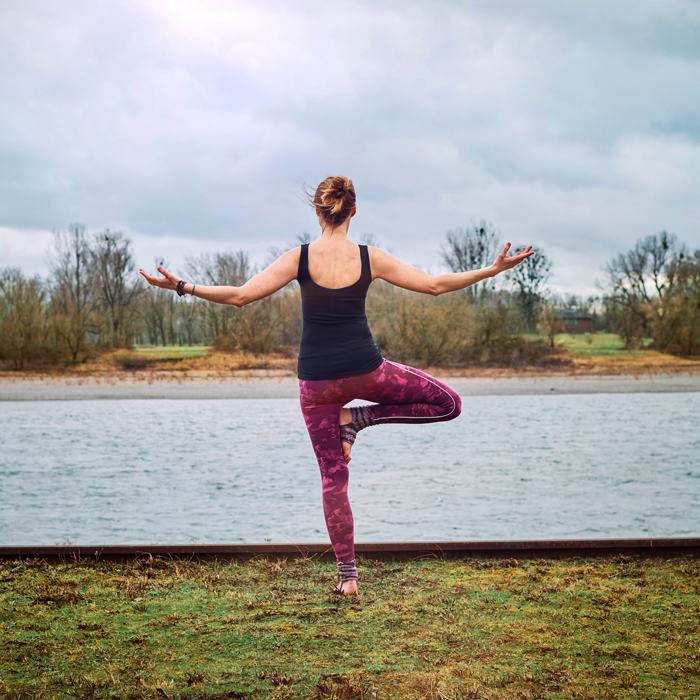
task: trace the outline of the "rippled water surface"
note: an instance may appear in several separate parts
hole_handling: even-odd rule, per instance
[[[696,393],[473,397],[465,400],[461,417],[447,424],[377,427],[361,432],[353,451],[350,491],[358,541],[462,540],[672,536],[700,536],[700,394]],[[322,516],[320,478],[296,399],[131,400],[0,402],[0,544],[249,542],[328,541]]]

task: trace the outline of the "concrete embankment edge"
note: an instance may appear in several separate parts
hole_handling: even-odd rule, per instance
[[[49,379],[0,381],[0,401],[128,399],[217,399],[298,398],[298,382],[292,377],[270,379],[241,379],[164,381],[106,381],[91,379]],[[700,392],[700,373],[684,374],[615,375],[603,376],[586,375],[537,377],[477,378],[452,377],[440,378],[462,396],[587,394],[594,393],[645,393]]]
[[[621,555],[647,558],[683,556],[699,557],[700,553],[700,538],[676,538],[569,540],[486,541],[466,542],[410,542],[356,543],[356,553],[361,558],[379,560],[456,559],[481,558],[518,559],[551,559],[575,557],[606,557]],[[277,559],[311,558],[325,560],[334,560],[333,552],[328,544],[317,543],[313,544],[255,544],[121,545],[0,546],[0,559],[57,562],[86,562],[104,560],[128,560],[138,558],[151,558],[201,560],[246,560],[263,557]]]

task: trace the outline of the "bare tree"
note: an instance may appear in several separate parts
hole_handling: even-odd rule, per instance
[[[700,250],[696,250],[692,256],[685,256],[680,265],[678,273],[678,292],[674,316],[677,318],[675,342],[686,355],[697,355],[700,351]]]
[[[651,333],[658,348],[666,348],[673,338],[672,314],[669,313],[677,284],[678,272],[686,254],[684,248],[678,244],[675,236],[664,231],[656,235],[651,235],[637,242],[634,248],[626,253],[617,255],[605,268],[609,280],[604,301],[608,318],[612,320],[628,347],[634,345],[639,336]]]
[[[445,295],[437,299],[398,288],[379,281],[373,285],[368,300],[368,317],[378,344],[390,357],[402,362],[416,362],[423,366],[435,365],[455,356],[463,340],[464,319],[470,304],[465,297],[457,295]]]
[[[254,272],[251,267],[247,253],[243,251],[209,254],[186,258],[186,273],[193,282],[209,285],[221,285],[240,286],[246,282]],[[232,319],[236,312],[241,310],[231,306],[213,304],[200,305],[205,314],[204,321],[209,330],[209,334],[212,339],[225,334],[230,330]]]
[[[51,277],[51,318],[55,334],[66,344],[74,362],[85,348],[87,332],[98,330],[95,309],[95,276],[91,264],[92,258],[89,239],[83,225],[74,222],[66,232],[60,231],[54,232],[54,245],[50,261]]]
[[[550,299],[542,304],[539,310],[539,328],[542,335],[546,336],[551,348],[555,348],[555,337],[561,325],[561,319],[557,307],[556,300]]]
[[[541,250],[536,250],[536,254],[526,259],[519,265],[508,272],[507,277],[511,285],[516,291],[519,306],[523,314],[527,332],[532,333],[536,331],[540,309],[544,301],[544,286],[551,276],[551,263]]]
[[[155,345],[167,345],[169,331],[172,326],[170,318],[175,308],[175,299],[171,291],[150,287],[140,301],[139,306],[141,320],[146,329],[150,344]],[[168,267],[163,259],[156,259],[155,263],[156,267],[160,266]]]
[[[201,315],[201,302],[195,298],[187,297],[183,297],[177,305],[178,317],[181,322],[188,345],[193,345],[198,341],[199,319]]]
[[[26,279],[19,268],[5,268],[0,271],[0,357],[12,359],[15,369],[21,370],[33,352],[38,349],[45,335],[44,300],[45,295],[40,278]]]
[[[96,301],[106,316],[109,342],[116,348],[131,344],[137,312],[135,301],[144,293],[144,288],[137,277],[135,266],[131,251],[131,241],[120,232],[112,232],[108,229],[94,236],[94,244],[91,251],[92,262],[96,277]]]
[[[450,231],[446,234],[447,240],[447,247],[442,249],[442,259],[452,272],[462,272],[482,268],[491,264],[499,251],[500,243],[500,233],[491,223],[481,220],[479,224],[464,228],[460,227]],[[481,298],[490,290],[494,289],[494,280],[490,278],[466,288],[465,293],[469,296],[476,299]]]
[[[272,351],[276,344],[276,332],[279,325],[280,307],[278,293],[255,302],[241,309],[232,315],[227,326],[228,335],[235,340],[238,347],[242,350],[258,354],[268,353]]]

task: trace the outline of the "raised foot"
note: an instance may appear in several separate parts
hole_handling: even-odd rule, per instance
[[[350,409],[346,408],[342,408],[339,419],[339,425],[346,425],[352,422],[352,415]],[[346,442],[342,441],[341,441],[344,457],[347,464],[351,461],[351,453],[352,445]]]

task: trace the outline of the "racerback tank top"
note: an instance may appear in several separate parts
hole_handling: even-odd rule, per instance
[[[297,280],[301,289],[303,323],[298,362],[298,378],[304,380],[334,379],[364,374],[372,371],[380,366],[383,360],[381,353],[374,341],[368,324],[365,309],[366,294],[372,279],[367,246],[360,244],[361,276],[355,283],[342,288],[334,289],[320,286],[311,279],[308,269],[308,243],[301,246]]]

